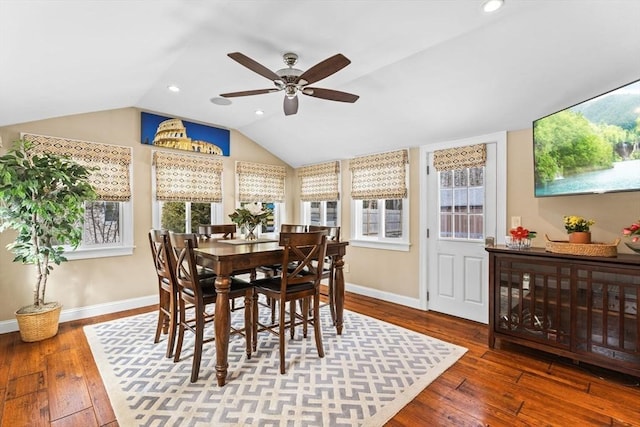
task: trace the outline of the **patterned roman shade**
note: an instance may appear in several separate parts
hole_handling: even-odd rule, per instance
[[[196,156],[164,151],[154,151],[154,160],[156,179],[156,199],[160,201],[200,202],[209,203],[222,201],[222,178],[223,162],[222,158],[215,156]]]
[[[51,153],[59,155],[68,155],[76,162],[86,167],[97,167],[98,169],[92,172],[89,180],[98,194],[98,199],[106,201],[128,201],[131,197],[130,180],[131,148],[122,146],[54,137],[29,134],[24,133],[21,137],[25,140],[30,141],[34,144],[29,152],[33,154],[45,153]]]
[[[439,171],[453,170],[484,166],[486,162],[486,144],[478,144],[474,145],[454,148],[435,151],[433,157],[434,167]]]
[[[351,197],[355,200],[384,199],[398,199],[407,197],[406,174],[406,164],[408,164],[408,149],[366,156],[353,159],[350,162],[350,169],[352,173],[352,186]]]
[[[285,184],[286,170],[284,166],[271,165],[238,161],[236,164],[236,171],[238,182],[238,200],[241,202],[283,202],[285,197]]]
[[[297,171],[300,182],[300,200],[305,202],[310,201],[335,201],[339,200],[339,184],[340,162],[331,162],[301,167]]]

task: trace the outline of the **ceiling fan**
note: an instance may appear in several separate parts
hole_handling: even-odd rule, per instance
[[[298,112],[298,92],[313,97],[335,101],[354,103],[360,96],[345,92],[308,86],[331,75],[347,66],[351,61],[341,54],[337,54],[317,64],[304,72],[294,67],[299,56],[294,53],[284,53],[283,59],[288,68],[284,68],[274,72],[254,60],[239,52],[228,53],[230,58],[258,74],[274,82],[275,88],[254,90],[226,93],[219,95],[226,98],[255,95],[281,91],[285,90],[284,107],[284,115],[292,115]]]

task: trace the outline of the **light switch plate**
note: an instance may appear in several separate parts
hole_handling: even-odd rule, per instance
[[[521,217],[519,216],[512,216],[511,219],[511,228],[515,228],[521,226]]]

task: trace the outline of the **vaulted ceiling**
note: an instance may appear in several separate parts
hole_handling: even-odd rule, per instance
[[[130,107],[237,130],[293,166],[297,166],[490,133],[531,127],[532,120],[640,78],[640,0],[506,0],[503,8],[491,15],[481,11],[481,0],[276,1],[272,0],[146,0],[126,1],[100,0],[0,0],[0,126],[79,113]],[[292,51],[300,56],[296,67],[304,70],[339,52],[351,60],[351,65],[313,85],[357,94],[361,98],[353,104],[301,96],[298,115],[284,116],[282,92],[235,98],[229,106],[210,102],[221,93],[273,87],[273,83],[229,58],[226,54],[237,50],[272,70],[283,68],[282,54]],[[176,84],[181,90],[175,94],[166,88]]]

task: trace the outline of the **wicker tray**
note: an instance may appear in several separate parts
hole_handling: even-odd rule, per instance
[[[602,243],[596,242],[585,244],[570,243],[567,241],[556,241],[552,240],[545,234],[546,245],[545,246],[546,251],[556,253],[577,255],[590,256],[613,257],[617,256],[617,247],[620,241],[619,237],[613,243]]]

